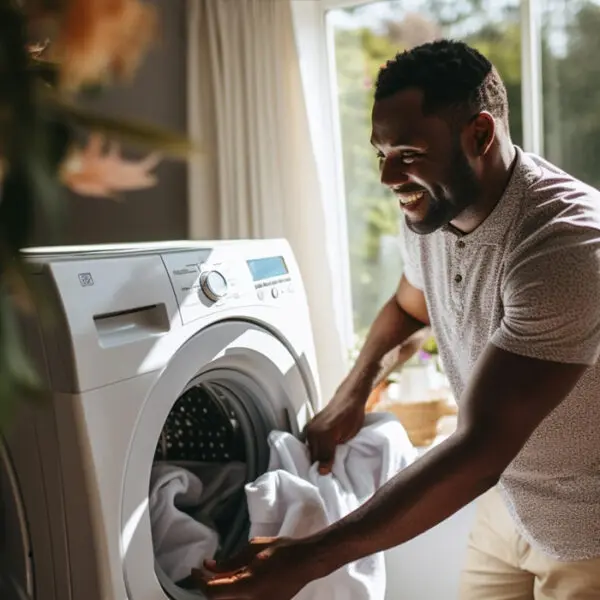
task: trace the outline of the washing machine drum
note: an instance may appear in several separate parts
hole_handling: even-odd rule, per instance
[[[191,386],[175,404],[167,419],[159,440],[155,455],[155,461],[172,461],[195,460],[207,462],[226,462],[232,460],[246,461],[243,433],[239,427],[235,411],[232,406],[231,396],[227,393],[227,389],[217,384],[204,384]]]
[[[259,400],[244,386],[227,379],[206,379],[200,382],[192,382],[175,403],[167,418],[156,447],[154,459],[155,466],[164,463],[182,467],[192,472],[200,466],[203,473],[212,472],[213,476],[229,467],[243,466],[243,471],[236,473],[244,478],[235,491],[229,488],[225,498],[221,501],[212,502],[212,514],[203,514],[203,523],[209,521],[219,534],[220,543],[215,559],[232,556],[247,543],[250,524],[245,498],[244,483],[252,481],[265,472],[268,466],[269,451],[267,443],[268,432],[276,427]],[[155,566],[158,578],[165,592],[175,600],[189,597],[184,590],[194,586],[189,578],[175,582],[170,579],[157,562]]]

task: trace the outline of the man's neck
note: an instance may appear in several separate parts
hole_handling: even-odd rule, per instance
[[[506,142],[499,144],[493,160],[487,168],[484,175],[483,192],[479,201],[461,214],[449,224],[456,230],[464,234],[470,233],[482,224],[494,209],[502,197],[511,177],[516,159],[516,149],[509,138]]]

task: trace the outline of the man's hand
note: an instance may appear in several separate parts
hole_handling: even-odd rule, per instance
[[[213,560],[205,562],[203,570],[193,570],[192,575],[193,581],[209,600],[261,600],[265,598],[272,600],[290,600],[308,583],[319,576],[315,573],[310,573],[312,560],[303,550],[303,544],[284,538],[256,538],[239,554],[232,559],[217,565]]]
[[[376,377],[380,371],[380,360],[391,350],[405,343],[410,337],[429,323],[425,298],[423,292],[412,286],[403,276],[396,292],[388,301],[379,313],[372,326],[354,367],[329,403],[306,427],[305,432],[312,461],[319,463],[321,475],[329,473],[333,465],[336,447],[349,441],[359,432],[364,423],[365,406]],[[412,344],[408,344],[401,352],[405,352]]]
[[[305,428],[306,440],[309,447],[312,462],[319,462],[319,472],[324,475],[331,471],[334,461],[336,447],[351,440],[360,430],[364,423],[367,393],[343,384],[336,393],[334,397],[321,412],[317,414]]]

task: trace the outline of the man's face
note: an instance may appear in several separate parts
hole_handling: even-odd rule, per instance
[[[463,148],[463,140],[460,132],[452,131],[449,122],[440,116],[432,115],[424,116],[422,109],[422,91],[410,89],[375,102],[372,115],[372,143],[380,159],[381,181],[396,194],[410,229],[419,234],[430,233],[449,223],[479,200],[481,193],[481,183]]]

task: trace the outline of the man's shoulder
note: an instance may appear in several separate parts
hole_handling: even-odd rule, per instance
[[[523,155],[523,162],[527,175],[526,179],[527,183],[526,195],[527,201],[527,208],[539,213],[546,213],[549,217],[555,214],[560,215],[565,208],[571,208],[576,211],[590,212],[600,214],[600,191],[563,170],[538,155],[528,153]]]
[[[515,223],[513,241],[516,245],[525,244],[531,247],[535,242],[559,245],[568,239],[569,244],[579,243],[587,243],[592,240],[600,242],[600,191],[585,183],[544,159],[534,154],[525,154],[523,160],[527,173],[526,181],[519,218]]]

